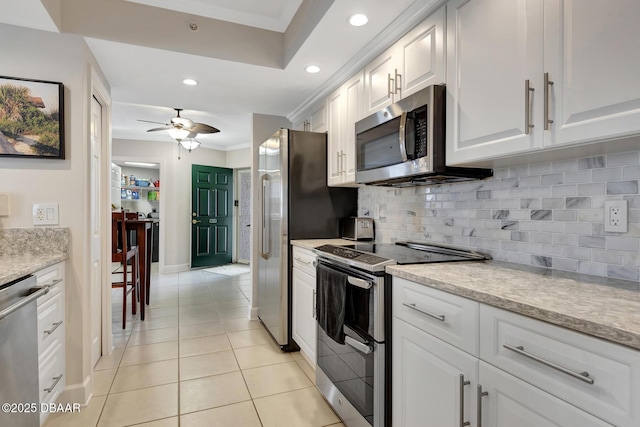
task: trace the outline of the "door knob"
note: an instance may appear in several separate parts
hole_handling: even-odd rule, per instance
[[[193,223],[194,225],[199,223],[202,221],[193,219],[192,221],[192,225]]]

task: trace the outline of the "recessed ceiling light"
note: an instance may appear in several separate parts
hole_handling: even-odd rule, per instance
[[[183,82],[186,86],[187,85],[193,86],[198,84],[198,82],[196,80],[187,78],[188,79],[184,79]]]
[[[349,19],[349,23],[353,26],[359,27],[364,25],[367,24],[368,20],[367,16],[363,14],[354,14],[356,15],[352,15]]]
[[[318,73],[320,70],[321,69],[317,66],[315,65],[311,65],[305,68],[308,73]]]

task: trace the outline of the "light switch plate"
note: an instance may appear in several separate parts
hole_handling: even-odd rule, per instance
[[[0,193],[0,216],[9,216],[9,195],[6,193]]]
[[[38,204],[34,204],[32,213],[33,215],[33,225],[59,225],[59,211],[57,203],[40,203]]]

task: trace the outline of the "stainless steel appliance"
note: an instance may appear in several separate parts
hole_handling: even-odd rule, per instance
[[[0,402],[4,404],[10,404],[9,411],[0,411],[0,426],[29,427],[38,426],[40,421],[39,402],[39,390],[36,299],[47,292],[48,288],[35,289],[37,280],[31,275],[16,281],[0,286],[0,336],[2,341],[0,345]],[[23,409],[25,405],[29,405],[28,410]],[[11,404],[21,405],[12,408]]]
[[[487,260],[489,256],[454,247],[416,242],[400,242],[394,244],[360,243],[346,246],[323,245],[313,250],[317,255],[317,314],[318,322],[316,386],[348,427],[383,427],[391,425],[391,354],[386,344],[391,340],[391,278],[383,272],[388,265]],[[344,282],[344,312],[339,314],[339,319],[324,321],[323,316],[335,314],[335,309],[320,302],[328,286],[338,286]],[[342,329],[338,335],[335,331],[335,321]],[[322,281],[333,281],[333,285],[327,284]]]
[[[258,188],[258,203],[260,207],[259,229],[258,288],[258,316],[283,350],[298,350],[291,337],[291,248],[289,243],[291,239],[334,238],[339,236],[339,218],[354,215],[357,210],[357,189],[327,187],[327,146],[326,134],[281,129],[259,147]]]
[[[445,105],[446,89],[444,85],[428,87],[355,123],[356,141],[356,183],[390,186],[412,186],[481,179],[492,176],[492,169],[447,167],[445,161]]]
[[[349,217],[340,219],[340,223],[341,237],[350,240],[363,240],[365,241],[374,239],[374,223],[372,218],[368,217]]]

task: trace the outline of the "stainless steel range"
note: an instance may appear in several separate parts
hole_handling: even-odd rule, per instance
[[[390,393],[391,357],[385,344],[391,340],[391,278],[383,272],[388,265],[468,261],[481,261],[491,258],[482,254],[454,247],[420,242],[398,242],[394,244],[380,244],[368,242],[344,246],[326,245],[313,249],[318,256],[317,267],[317,297],[316,312],[318,323],[316,381],[317,387],[348,427],[391,426]]]

